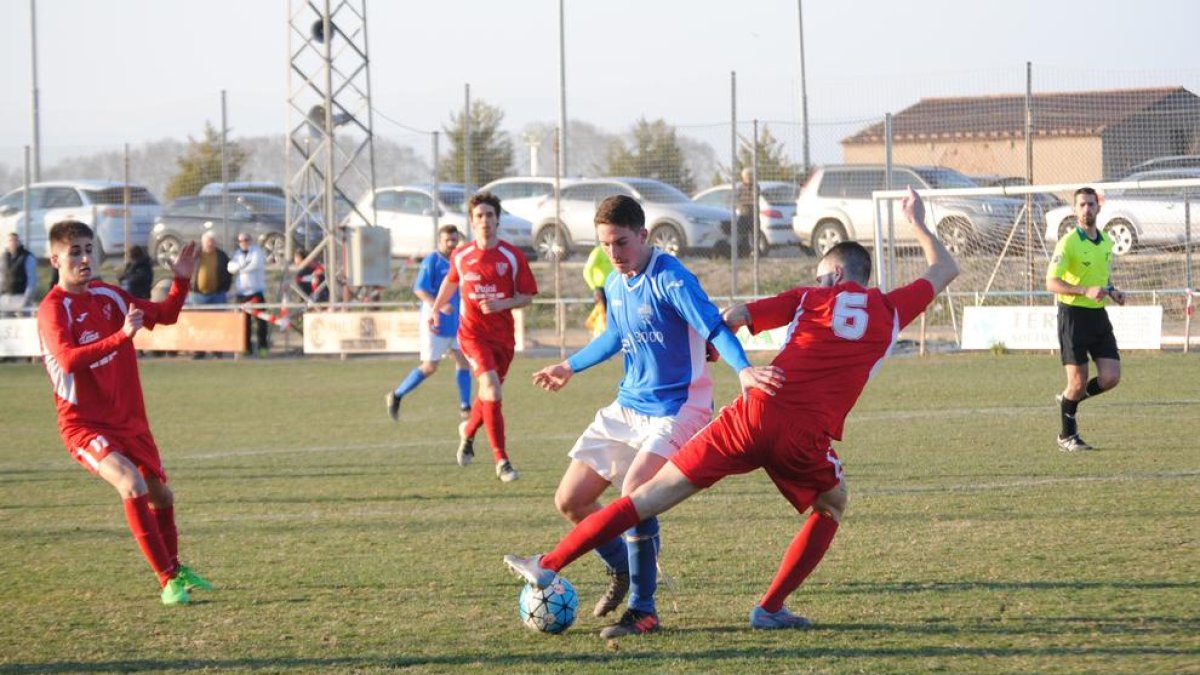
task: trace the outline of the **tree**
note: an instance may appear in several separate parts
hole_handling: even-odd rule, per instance
[[[651,122],[641,117],[632,130],[632,148],[619,141],[613,142],[609,147],[605,174],[611,176],[623,176],[653,178],[672,185],[689,194],[694,190],[695,184],[691,172],[688,168],[674,128],[661,119]]]
[[[771,180],[797,183],[804,177],[801,166],[789,161],[784,150],[784,144],[772,135],[767,124],[763,124],[755,141],[758,153],[757,164],[757,177],[759,181]],[[733,175],[733,182],[737,182],[743,168],[752,167],[754,162],[749,139],[739,135],[738,158]],[[729,175],[725,174],[719,182],[729,182]]]
[[[464,116],[460,113],[452,113],[449,125],[443,127],[450,144],[450,153],[439,164],[439,179],[472,184],[476,186],[485,184],[495,179],[511,175],[513,162],[513,144],[508,134],[498,128],[505,115],[500,109],[481,100],[472,101],[470,120],[471,176],[465,176],[464,168],[467,145],[465,141]]]
[[[210,123],[206,122],[203,139],[199,141],[189,136],[189,144],[182,157],[177,160],[179,170],[170,180],[165,188],[164,199],[170,201],[177,197],[197,194],[206,183],[222,181],[221,135]],[[228,180],[232,181],[238,179],[248,154],[236,143],[226,142],[226,154],[228,161]]]

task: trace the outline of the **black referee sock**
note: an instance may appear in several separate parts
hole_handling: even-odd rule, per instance
[[[1102,393],[1107,390],[1104,390],[1099,383],[1098,377],[1094,377],[1088,381],[1086,385],[1084,399],[1100,395]]]
[[[1060,438],[1067,438],[1077,434],[1076,412],[1080,401],[1076,401],[1068,399],[1064,396],[1060,401],[1061,419],[1061,427]]]

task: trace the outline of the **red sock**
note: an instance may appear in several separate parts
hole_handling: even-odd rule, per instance
[[[465,427],[465,434],[467,438],[473,438],[477,432],[479,427],[483,424],[483,419],[482,407],[483,401],[477,398],[472,405],[470,414]]]
[[[179,563],[178,556],[178,537],[173,507],[157,509],[150,509],[155,516],[164,545],[173,567],[178,567]]]
[[[124,500],[124,508],[128,524],[144,556],[160,580],[160,584],[164,585],[175,574],[175,568],[168,553],[155,518],[150,509],[147,494]]]
[[[793,540],[786,552],[776,575],[769,589],[760,601],[759,605],[768,612],[776,612],[782,608],[785,600],[805,579],[821,561],[836,533],[839,523],[833,518],[814,512],[807,520],[804,526]]]
[[[641,520],[630,498],[626,496],[612,502],[601,510],[591,514],[572,529],[559,543],[553,551],[544,555],[540,562],[540,566],[557,572],[587,552],[615,538],[623,532],[633,527]]]
[[[481,400],[482,416],[496,462],[508,459],[505,449],[505,434],[504,421],[502,413],[502,402],[498,400],[493,401]]]

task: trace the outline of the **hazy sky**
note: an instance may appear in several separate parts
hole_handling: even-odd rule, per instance
[[[1200,3],[1193,0],[1094,0],[1085,3],[1062,0],[936,0],[900,3],[887,0],[806,0],[804,4],[810,118],[814,125],[879,117],[932,95],[1023,92],[1025,61],[1034,62],[1036,90],[1182,85],[1200,94],[1200,57],[1195,48],[1200,20]],[[219,90],[226,89],[233,137],[285,132],[287,0],[37,0],[38,61],[43,152],[197,135],[206,120],[219,121]],[[625,131],[640,115],[702,130],[729,120],[730,70],[738,73],[740,119],[799,120],[799,45],[796,0],[567,0],[566,9],[568,114],[612,132]],[[462,103],[464,83],[471,83],[472,94],[504,109],[508,130],[557,118],[557,0],[372,0],[367,3],[374,105],[383,116],[418,129],[439,129]],[[0,118],[0,161],[10,161],[30,139],[30,86],[29,0],[0,0],[8,33],[0,45],[0,84],[6,94]],[[416,144],[418,137],[378,117],[375,133]]]

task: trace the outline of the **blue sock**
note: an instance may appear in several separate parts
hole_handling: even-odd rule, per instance
[[[469,369],[456,369],[456,379],[458,387],[460,399],[460,407],[464,409],[470,408],[471,404],[471,399],[472,377]]]
[[[629,608],[644,612],[655,612],[654,596],[657,585],[657,570],[656,566],[659,546],[659,523],[655,516],[641,522],[633,528],[625,532],[625,536],[631,576],[631,589],[628,602]]]
[[[424,381],[425,376],[419,368],[414,368],[406,377],[395,391],[396,397],[401,397],[411,392]]]
[[[595,549],[596,554],[602,559],[607,567],[615,572],[627,574],[629,571],[629,556],[626,545],[622,537],[619,536],[601,545]]]

